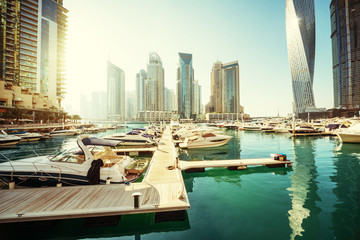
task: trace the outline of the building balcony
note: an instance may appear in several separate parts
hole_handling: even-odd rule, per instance
[[[23,11],[22,10],[21,15],[24,15],[37,22],[38,18],[36,13],[36,15],[28,13],[28,12]]]
[[[36,27],[37,29],[37,25],[38,25],[36,21],[31,20],[24,16],[22,16],[21,19],[21,21],[26,23],[29,24],[30,24]]]
[[[38,6],[38,2],[34,0],[27,0],[25,1],[30,2],[37,6]]]
[[[31,14],[37,17],[38,15],[37,9],[33,10],[32,9],[27,7],[23,5],[21,7],[21,14],[24,12]]]
[[[32,1],[31,3],[28,1],[23,1],[20,3],[26,6],[35,11],[39,10],[38,9],[38,5],[36,4],[35,6]]]

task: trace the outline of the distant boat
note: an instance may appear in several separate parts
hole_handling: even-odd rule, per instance
[[[216,134],[212,132],[207,132],[203,131],[203,132],[199,131],[197,135],[190,137],[185,138],[184,142],[181,142],[179,145],[180,148],[185,148],[189,149],[196,148],[201,148],[218,147],[227,144],[232,137],[227,135],[224,135]]]
[[[0,146],[6,146],[15,145],[20,142],[21,138],[17,136],[8,135],[5,131],[2,130],[0,134]]]
[[[321,132],[313,127],[305,125],[301,125],[303,126],[296,127],[295,130],[291,129],[287,130],[291,133],[295,132],[295,134],[299,134],[312,133],[319,133]]]
[[[114,140],[119,142],[117,146],[122,146],[141,147],[147,147],[156,146],[157,142],[151,138],[153,137],[144,133],[140,131],[131,131],[127,133],[120,133],[107,136],[103,137],[103,139],[110,140]]]
[[[79,134],[79,130],[73,129],[69,129],[65,130],[67,129],[57,130],[55,129],[49,133],[51,134],[49,135],[54,136],[73,136]]]
[[[9,135],[14,135],[19,137],[21,138],[20,142],[28,142],[37,141],[43,138],[43,135],[39,133],[31,133],[24,131],[20,132],[9,133],[11,134]]]

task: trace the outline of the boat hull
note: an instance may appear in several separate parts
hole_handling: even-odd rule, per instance
[[[20,139],[16,140],[15,139],[11,140],[6,140],[0,141],[0,146],[6,146],[17,145],[15,144],[19,143]]]
[[[226,144],[230,141],[231,138],[228,138],[221,141],[215,142],[207,142],[206,144],[200,143],[192,143],[188,144],[180,143],[179,146],[181,148],[192,149],[199,148],[203,148],[218,147],[222,146]]]
[[[33,187],[48,187],[55,186],[61,182],[63,186],[89,185],[89,181],[85,176],[70,174],[66,174],[62,173],[61,176],[57,173],[52,173],[48,172],[44,173],[28,172],[14,172],[12,175],[11,172],[0,172],[0,177],[4,182],[8,183],[14,181],[16,185],[26,186]],[[141,175],[133,174],[129,174],[125,176],[127,180],[120,182],[109,182],[112,184],[122,184],[128,182],[133,182],[139,179]],[[106,180],[100,179],[100,184],[106,184]]]
[[[360,134],[350,134],[338,133],[337,135],[341,141],[341,142],[350,143],[360,143]]]

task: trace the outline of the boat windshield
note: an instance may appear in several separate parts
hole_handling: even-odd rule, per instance
[[[67,151],[62,152],[50,158],[50,161],[54,162],[58,162],[75,163],[82,164],[85,160],[84,154],[79,148],[75,148]]]

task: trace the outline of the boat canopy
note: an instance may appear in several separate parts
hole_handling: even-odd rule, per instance
[[[105,146],[114,147],[120,143],[120,141],[110,140],[108,140],[92,137],[88,138],[86,138],[82,139],[83,144],[86,145],[90,145]]]

